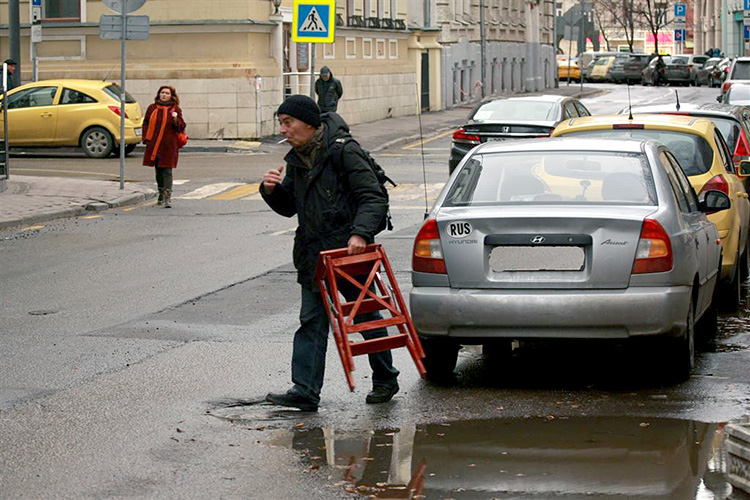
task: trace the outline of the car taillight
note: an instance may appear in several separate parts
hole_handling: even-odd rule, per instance
[[[661,272],[665,272],[671,270],[673,266],[673,256],[670,238],[660,223],[652,219],[646,219],[643,223],[632,270],[632,274],[640,274]]]
[[[722,86],[722,93],[726,93],[732,85],[734,83],[730,81],[727,82],[724,82]]]
[[[700,193],[707,192],[711,190],[717,190],[722,192],[729,196],[729,184],[723,175],[716,175],[707,182],[702,188]]]
[[[467,134],[465,128],[461,127],[453,133],[452,137],[454,142],[456,142],[475,145],[481,142],[479,135]]]
[[[108,106],[109,109],[118,116],[121,116],[120,111],[121,111],[119,107],[109,105],[111,106]],[[125,115],[125,119],[126,118],[130,119],[126,111]]]
[[[440,274],[447,274],[440,241],[439,233],[436,220],[432,219],[428,219],[423,225],[415,239],[412,263],[412,269],[417,272]]]

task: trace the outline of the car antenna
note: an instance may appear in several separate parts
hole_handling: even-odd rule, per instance
[[[675,88],[676,104],[676,110],[679,111],[680,109],[680,105],[678,92]]]
[[[103,81],[107,81],[109,76],[115,68],[117,65],[115,64],[108,72],[102,80]]]
[[[630,93],[630,88],[631,84],[627,82],[628,96],[628,107],[629,115],[628,119],[632,121],[633,120],[632,109],[632,105]]]
[[[423,175],[424,192],[425,208],[424,219],[426,220],[429,214],[428,197],[427,191],[426,174],[425,162],[424,147],[424,141],[422,127],[422,123],[421,116],[422,112],[420,100],[419,89],[415,83],[417,103],[417,110],[419,125],[420,144],[421,152],[422,169]]]

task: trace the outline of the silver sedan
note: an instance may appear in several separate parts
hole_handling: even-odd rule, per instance
[[[454,372],[460,344],[478,344],[496,349],[498,344],[508,349],[514,339],[624,339],[636,337],[660,338],[670,378],[685,379],[694,366],[694,328],[699,318],[715,327],[712,299],[720,268],[721,244],[715,227],[705,214],[727,208],[731,202],[723,192],[711,191],[698,198],[674,155],[658,141],[544,139],[500,144],[487,143],[474,149],[456,168],[414,241],[410,310],[426,353],[425,364],[430,378],[440,379]]]

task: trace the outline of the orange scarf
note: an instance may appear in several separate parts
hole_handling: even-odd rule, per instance
[[[167,124],[168,113],[172,106],[157,105],[149,117],[149,123],[145,138],[148,141],[152,140],[156,127],[156,123],[158,118],[158,113],[161,113],[161,119],[162,125],[152,151],[151,160],[154,161],[158,152]]]

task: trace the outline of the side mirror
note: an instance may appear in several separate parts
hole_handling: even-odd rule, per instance
[[[740,176],[750,176],[750,161],[745,160],[740,162],[739,168],[739,172]]]
[[[728,195],[718,190],[709,190],[709,191],[702,193],[699,198],[700,208],[702,212],[709,214],[729,209],[731,206],[731,201]]]
[[[716,97],[717,102],[721,103],[722,101],[722,96],[720,93],[720,95]]]

